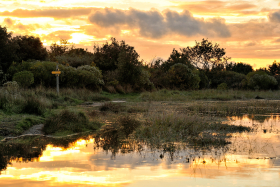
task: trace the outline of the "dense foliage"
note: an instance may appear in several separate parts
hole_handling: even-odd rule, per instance
[[[178,89],[182,90],[215,88],[224,89],[259,89],[263,90],[276,89],[280,86],[280,64],[275,61],[270,65],[268,69],[264,68],[254,71],[252,66],[241,62],[239,63],[228,62],[230,58],[225,56],[226,54],[225,49],[207,39],[203,39],[192,47],[186,47],[178,50],[173,49],[168,59],[164,60],[159,58],[147,65],[143,65],[143,60],[139,59],[139,55],[134,48],[123,41],[118,41],[112,37],[110,42],[99,45],[95,44],[93,47],[93,53],[84,48],[77,48],[66,40],[61,40],[60,43],[53,43],[47,51],[38,37],[30,36],[17,36],[13,37],[12,33],[8,32],[6,27],[0,27],[0,85],[13,80],[23,87],[29,87],[41,85],[47,87],[56,87],[56,76],[50,73],[56,69],[57,63],[61,72],[60,79],[60,86],[67,88],[88,88],[92,90],[103,90],[115,93],[127,93],[131,92],[166,88],[167,89]]]

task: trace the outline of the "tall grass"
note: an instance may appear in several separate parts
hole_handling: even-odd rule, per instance
[[[219,90],[215,89],[197,90],[184,91],[170,90],[163,89],[158,91],[152,92],[145,92],[141,94],[140,98],[144,101],[181,101],[202,100],[217,100],[222,101],[239,100],[243,100],[254,99],[258,96],[267,99],[272,99],[279,100],[280,98],[280,91],[262,91],[240,90]]]
[[[247,114],[258,114],[275,113],[279,113],[280,111],[280,103],[279,101],[271,100],[250,100],[245,102],[241,101],[219,102],[194,102],[189,105],[190,106],[184,107],[178,107],[178,111],[185,113],[207,114],[211,115],[220,116],[231,116]]]
[[[66,110],[62,110],[62,111],[47,118],[43,130],[46,134],[55,134],[64,132],[71,133],[76,133],[85,131],[90,130],[96,130],[98,125],[99,127],[102,125],[95,122],[89,122],[88,118],[87,117],[83,112]]]
[[[208,145],[224,145],[227,143],[226,138],[228,137],[228,133],[248,131],[251,128],[229,125],[218,122],[213,122],[211,118],[203,117],[196,115],[188,116],[183,114],[173,113],[164,113],[162,114],[154,114],[149,116],[145,124],[138,128],[135,133],[135,137],[140,140],[146,141],[151,144],[157,145],[161,145],[165,143],[172,142],[183,142],[191,144]]]

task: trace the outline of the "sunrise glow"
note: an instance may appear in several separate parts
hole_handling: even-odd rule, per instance
[[[117,40],[124,40],[129,44],[135,47],[141,58],[148,62],[155,57],[168,58],[173,48],[177,49],[186,47],[195,41],[199,41],[203,38],[207,38],[211,41],[219,43],[221,47],[226,48],[227,56],[232,58],[234,62],[242,62],[251,64],[254,68],[266,67],[275,60],[279,62],[280,56],[278,45],[280,41],[279,28],[280,17],[279,0],[253,1],[254,0],[240,1],[219,0],[215,1],[205,0],[190,0],[186,1],[182,0],[172,1],[168,0],[152,1],[134,0],[136,1],[94,0],[79,1],[71,0],[15,0],[13,1],[1,1],[0,6],[0,24],[7,27],[9,31],[13,31],[14,35],[35,35],[41,37],[45,46],[49,46],[53,43],[63,39],[67,40],[91,51],[94,43],[103,42],[114,36]]]

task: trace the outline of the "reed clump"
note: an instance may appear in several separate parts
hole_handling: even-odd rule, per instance
[[[226,139],[230,133],[248,131],[250,130],[250,128],[224,124],[220,122],[213,122],[211,118],[203,117],[196,115],[188,116],[183,114],[173,113],[169,114],[165,113],[163,114],[155,114],[150,116],[145,123],[136,130],[135,135],[136,139],[142,140],[154,144],[162,144],[168,142],[182,142],[194,144],[200,144],[204,145],[209,144],[224,144],[227,142]]]
[[[101,126],[103,125],[97,122],[89,122],[88,118],[87,117],[83,112],[67,110],[62,110],[62,111],[47,118],[43,130],[46,134],[52,134],[64,132],[71,133],[76,133],[85,131],[90,130],[95,130]]]

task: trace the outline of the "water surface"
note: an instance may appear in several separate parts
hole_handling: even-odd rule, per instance
[[[203,148],[186,146],[185,144],[173,143],[164,148],[152,148],[142,143],[137,143],[129,141],[122,142],[117,146],[109,146],[105,144],[96,144],[96,140],[93,138],[86,140],[80,139],[66,148],[54,146],[50,144],[43,148],[44,150],[41,155],[30,158],[28,162],[26,158],[18,156],[9,158],[11,163],[5,169],[1,171],[0,180],[1,187],[24,186],[32,187],[43,186],[136,186],[231,186],[280,186],[280,119],[278,114],[274,115],[231,117],[228,122],[236,125],[241,124],[245,126],[254,127],[255,131],[248,133],[235,133],[229,140],[233,143],[224,147],[212,148]]]

